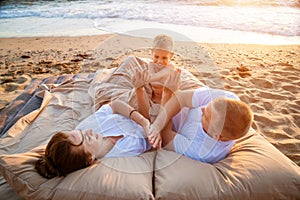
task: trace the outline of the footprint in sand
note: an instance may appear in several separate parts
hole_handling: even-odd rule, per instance
[[[275,120],[273,120],[267,115],[263,113],[262,114],[260,113],[255,113],[254,115],[254,119],[259,125],[263,125],[263,127],[273,127],[273,128],[277,126],[278,124],[279,123]]]
[[[21,85],[14,83],[7,83],[3,85],[3,87],[5,91],[6,92],[10,92],[15,91],[21,88],[18,87]]]
[[[298,105],[300,108],[300,100],[295,100],[297,101],[294,101],[296,105]]]
[[[30,77],[26,76],[27,75],[23,75],[15,79],[11,79],[11,81],[6,83],[2,84],[2,88],[3,88],[5,92],[12,92],[18,90],[22,90],[28,85],[30,81]]]
[[[291,81],[298,81],[299,80],[299,76],[289,75],[291,76],[287,76],[286,78]]]
[[[258,95],[259,96],[262,98],[270,99],[283,100],[289,99],[289,97],[285,95],[277,94],[273,92],[260,91]]]
[[[295,113],[299,113],[300,107],[298,104],[290,103],[289,102],[287,109],[290,111],[288,112]]]
[[[268,102],[263,102],[263,105],[265,109],[269,111],[274,110],[274,105],[273,107],[272,103]]]
[[[265,111],[265,108],[257,104],[251,104],[250,106],[252,111],[256,113],[257,111],[259,113],[263,111],[264,109]]]
[[[241,94],[240,91],[238,91],[230,90],[232,91],[237,94],[238,94],[238,95],[242,101],[248,103],[252,103],[254,104],[260,101],[260,99],[256,98],[254,94],[253,95],[251,91],[247,91],[245,95],[245,93]]]
[[[252,71],[248,68],[242,65],[239,67],[237,67],[238,73],[239,76],[243,78],[248,77],[246,76],[251,76],[251,72],[249,71]]]
[[[295,76],[295,72],[294,71],[290,71],[278,70],[279,69],[271,71],[269,72],[275,75],[276,74],[280,75],[280,77],[286,77],[284,78],[291,81],[292,80],[297,80],[295,81],[299,80],[299,76]]]
[[[271,88],[271,90],[274,86],[273,83],[267,80],[261,79],[257,79],[257,78],[255,79],[251,79],[250,82],[256,86],[260,87],[261,88]]]
[[[282,87],[282,89],[289,91],[289,92],[296,93],[300,91],[300,87],[298,85],[300,84],[294,84],[296,85],[292,84],[284,84]]]

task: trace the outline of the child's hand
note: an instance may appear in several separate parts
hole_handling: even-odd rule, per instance
[[[164,85],[164,87],[168,89],[173,92],[173,93],[179,89],[181,85],[181,80],[180,78],[181,70],[179,69],[172,71],[171,72],[166,81]]]
[[[141,71],[137,70],[136,71],[136,72],[134,76],[133,77],[131,82],[136,89],[142,87],[148,83],[149,83],[150,79],[150,76],[148,70]]]

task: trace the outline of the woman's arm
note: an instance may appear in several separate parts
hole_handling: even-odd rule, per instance
[[[145,118],[145,117],[132,107],[128,104],[120,100],[115,100],[111,102],[110,105],[112,109],[113,113],[120,114],[131,119],[143,127],[146,133],[146,135],[149,135],[149,128],[150,124],[149,120]]]

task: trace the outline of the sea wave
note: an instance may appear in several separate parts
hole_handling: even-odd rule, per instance
[[[81,19],[93,19],[99,24],[103,21],[107,21],[107,19],[122,20],[134,20],[167,24],[183,25],[230,30],[264,33],[287,36],[300,36],[300,11],[298,7],[300,3],[296,0],[267,0],[263,1],[255,0],[204,0],[200,1],[194,0],[184,0],[147,1],[140,0],[135,2],[127,0],[123,1],[113,0],[99,1],[93,0],[87,1],[67,1],[63,0],[57,1],[8,1],[1,1],[0,6],[0,19],[32,17],[48,18]]]
[[[277,7],[275,6],[296,7],[300,7],[300,0],[154,0],[149,2],[144,0],[145,1],[137,1],[140,2],[153,4],[162,3],[176,3],[184,5],[212,6],[262,6],[260,7],[266,6],[270,6]],[[36,5],[41,6],[50,4],[57,5],[66,3],[67,4],[75,2],[79,4],[83,4],[90,3],[96,0],[55,0],[51,1],[45,0],[41,0],[37,1],[33,0],[2,0],[0,3],[0,9],[4,8],[5,9],[9,9],[18,7],[19,8],[34,6]],[[96,4],[103,4],[101,5],[108,4],[114,2],[120,3],[124,1],[112,0],[98,0]],[[133,1],[125,1],[127,4],[133,3]]]
[[[189,3],[193,5],[206,6],[257,6],[262,7],[267,6],[278,7],[276,6],[295,7],[300,7],[300,1],[298,0],[203,0],[205,1],[201,0],[196,1],[192,0],[193,1],[187,1]],[[179,0],[184,3],[187,2],[184,0]]]

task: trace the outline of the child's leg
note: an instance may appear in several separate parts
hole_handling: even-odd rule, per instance
[[[147,70],[141,71],[140,71],[137,69],[132,79],[132,83],[135,89],[137,101],[137,107],[139,112],[146,118],[150,120],[149,113],[150,104],[150,100],[146,92],[145,93],[144,85],[145,85],[149,82],[150,76]]]
[[[144,117],[150,120],[149,112],[150,106],[150,100],[146,92],[145,93],[144,87],[141,87],[136,89],[136,94],[138,110]]]

